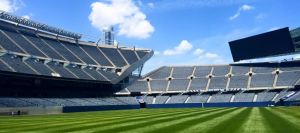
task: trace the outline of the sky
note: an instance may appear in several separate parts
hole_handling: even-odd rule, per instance
[[[0,9],[47,24],[88,35],[101,38],[101,29],[105,26],[110,26],[114,27],[115,39],[123,45],[151,49],[155,51],[155,55],[145,64],[143,74],[147,73],[161,66],[168,65],[200,65],[223,64],[233,63],[233,61],[228,42],[231,41],[277,29],[287,27],[291,30],[300,27],[300,17],[296,16],[299,11],[300,0],[198,0],[97,0],[13,0],[0,0]],[[242,61],[247,62],[279,61],[285,59],[290,59],[300,55],[291,55],[282,57],[266,58]]]

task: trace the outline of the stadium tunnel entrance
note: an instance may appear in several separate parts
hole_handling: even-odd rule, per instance
[[[138,96],[136,98],[137,101],[140,105],[140,109],[146,109],[147,107],[147,102],[142,98],[144,97]]]
[[[140,103],[140,109],[146,109],[147,107],[147,103],[145,101],[144,103]]]

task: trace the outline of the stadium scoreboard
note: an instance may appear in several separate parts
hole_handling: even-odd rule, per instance
[[[241,39],[229,42],[230,49],[231,51],[234,62],[242,60],[252,59],[265,57],[272,56],[294,52],[295,52],[295,49],[288,26],[287,28],[284,28],[268,32]]]

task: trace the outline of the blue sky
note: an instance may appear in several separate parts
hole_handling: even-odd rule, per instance
[[[0,9],[8,11],[38,21],[62,28],[77,32],[94,36],[101,37],[101,27],[106,26],[113,26],[115,29],[115,40],[133,45],[154,50],[156,54],[146,63],[143,73],[146,73],[163,65],[199,65],[232,63],[233,61],[230,52],[228,41],[230,41],[280,28],[287,27],[294,29],[300,26],[300,17],[296,16],[299,11],[300,1],[296,0],[197,0],[111,0],[45,0],[41,1],[35,0],[0,0]],[[286,58],[292,58],[298,55],[284,57],[253,60],[251,61],[277,61]]]

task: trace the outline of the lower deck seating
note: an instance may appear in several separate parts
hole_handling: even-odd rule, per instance
[[[256,102],[263,101],[271,101],[274,97],[276,94],[276,92],[268,92],[264,93],[258,93]]]
[[[191,95],[188,101],[186,102],[189,103],[206,103],[210,95],[204,94],[200,95]]]
[[[45,100],[44,100],[41,98],[19,98],[22,99],[24,101],[28,101],[28,102],[36,104],[40,106],[62,106],[56,103]]]
[[[170,100],[169,99],[168,104],[175,103],[184,103],[188,96],[189,95],[182,95],[180,96],[172,96]]]
[[[10,107],[31,107],[36,106],[38,105],[25,101],[24,101],[18,98],[6,97],[0,97],[0,103],[6,105],[8,105]]]
[[[165,104],[167,100],[169,97],[170,96],[156,96],[155,104]]]
[[[62,106],[79,106],[82,105],[74,102],[73,102],[60,98],[45,98],[43,99],[54,103]]]
[[[255,93],[242,93],[240,94],[236,94],[234,98],[233,102],[252,102],[254,98]]]
[[[135,97],[114,97],[117,99],[124,102],[129,105],[132,105],[139,104],[137,101]]]
[[[153,102],[153,98],[155,97],[151,96],[148,96],[144,97],[144,100],[146,100],[147,104],[152,104]]]
[[[111,105],[111,104],[103,100],[96,98],[81,98],[84,100],[94,103],[98,105]]]
[[[230,102],[232,95],[233,94],[216,94],[212,95],[212,97],[209,102],[209,103],[213,103],[226,102]]]
[[[112,105],[126,105],[126,103],[113,97],[106,97],[102,98],[98,98],[109,103]]]
[[[88,106],[99,105],[93,102],[90,102],[90,101],[78,98],[64,98],[65,100],[73,102],[84,106]]]
[[[278,96],[277,96],[275,100],[279,100],[287,95],[292,93],[294,91],[288,91],[286,92],[280,92]]]
[[[300,99],[300,93],[297,94],[292,97],[286,100],[289,101],[299,101]]]

